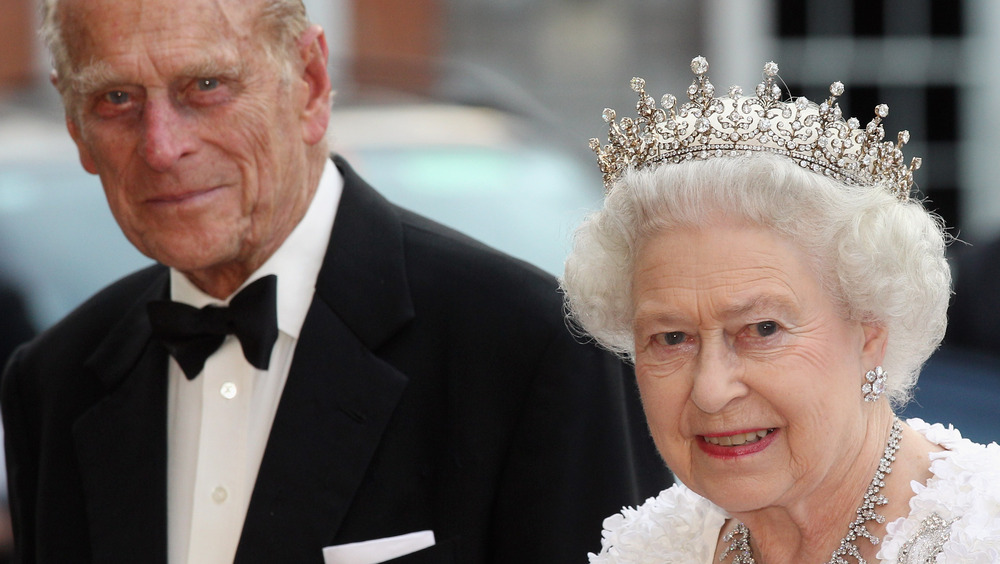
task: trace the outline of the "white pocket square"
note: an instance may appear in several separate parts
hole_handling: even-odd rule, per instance
[[[435,540],[433,531],[427,530],[396,536],[323,548],[323,555],[325,564],[377,564],[434,546]]]

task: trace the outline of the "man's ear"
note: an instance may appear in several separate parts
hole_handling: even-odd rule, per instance
[[[329,122],[332,93],[330,78],[327,68],[328,56],[328,48],[323,28],[313,23],[301,36],[298,44],[299,54],[304,65],[302,78],[308,87],[307,97],[301,115],[304,141],[312,146],[323,139]]]
[[[77,147],[81,164],[86,171],[92,174],[97,174],[97,170],[93,159],[86,145],[83,140],[81,132],[77,123],[70,115],[71,109],[67,106],[65,109],[65,118],[67,129],[70,135]],[[55,88],[61,92],[59,84],[59,76],[56,70],[53,69],[50,74],[50,81]],[[69,102],[64,98],[64,104]]]

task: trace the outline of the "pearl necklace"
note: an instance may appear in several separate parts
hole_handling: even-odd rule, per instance
[[[884,477],[891,472],[891,466],[897,452],[902,431],[901,422],[897,419],[893,423],[887,444],[877,470],[856,512],[857,516],[849,526],[847,535],[841,540],[838,548],[833,552],[828,564],[849,564],[845,557],[849,556],[855,559],[858,564],[868,564],[861,554],[855,542],[859,537],[866,537],[874,545],[878,545],[880,541],[879,537],[871,533],[867,528],[867,522],[872,520],[883,524],[886,518],[875,511],[875,506],[885,506],[888,502],[887,498],[878,492],[885,486]],[[731,553],[735,555],[731,564],[757,564],[753,557],[750,545],[750,531],[743,523],[739,523],[734,529],[723,537],[723,541],[731,543],[718,561],[723,562]]]

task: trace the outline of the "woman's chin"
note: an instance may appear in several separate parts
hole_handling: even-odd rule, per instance
[[[776,484],[741,476],[731,476],[712,480],[701,480],[694,486],[688,486],[696,493],[704,497],[730,514],[734,514],[751,512],[764,507],[773,506],[776,498],[771,488]]]

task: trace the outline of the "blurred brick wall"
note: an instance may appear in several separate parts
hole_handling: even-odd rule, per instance
[[[34,21],[33,12],[35,4],[32,0],[0,0],[0,90],[27,84],[32,78],[34,69]]]
[[[435,83],[434,60],[440,56],[444,34],[443,25],[443,0],[354,0],[352,8],[354,13],[353,53],[355,62],[353,68],[354,77],[359,83],[414,92],[423,92]]]

